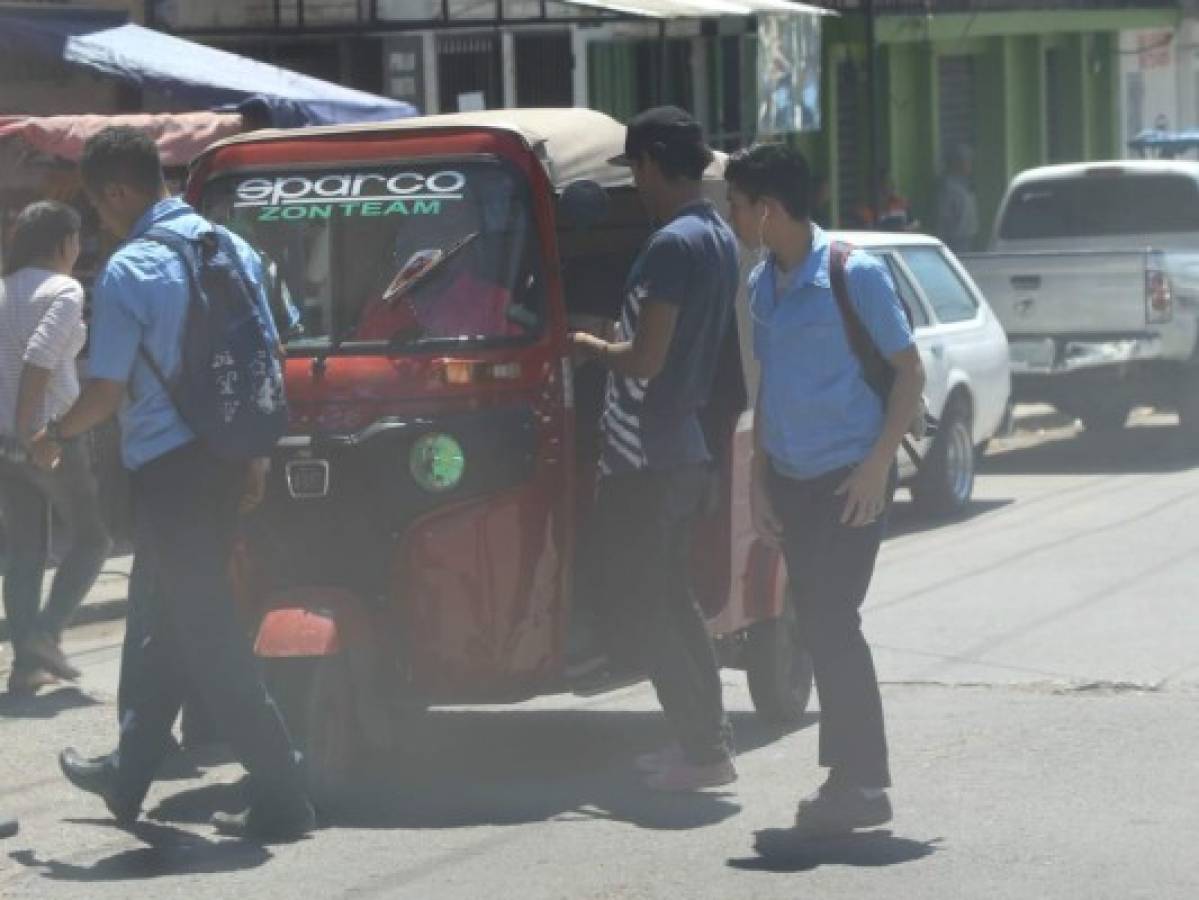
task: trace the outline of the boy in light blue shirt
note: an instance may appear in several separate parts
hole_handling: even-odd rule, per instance
[[[86,144],[80,168],[85,188],[107,230],[127,240],[108,262],[96,288],[89,380],[72,408],[45,428],[30,446],[40,466],[52,465],[61,445],[121,411],[124,461],[132,471],[135,559],[129,584],[131,624],[121,663],[119,750],[109,756],[90,761],[68,747],[59,757],[61,771],[77,788],[98,795],[122,828],[133,825],[161,762],[174,746],[171,730],[186,695],[194,692],[251,776],[247,810],[238,814],[217,813],[212,822],[221,831],[268,841],[299,839],[315,826],[315,812],[307,797],[299,761],[279,713],[267,693],[235,605],[228,572],[238,511],[261,500],[265,469],[253,461],[220,458],[188,428],[145,357],[147,353],[168,379],[179,371],[187,310],[194,300],[182,258],[164,245],[138,240],[153,226],[193,239],[214,227],[184,202],[168,196],[156,145],[145,133],[127,126],[102,130]],[[244,269],[256,285],[255,300],[264,337],[278,343],[261,283],[261,264],[247,244],[235,238]]]
[[[863,637],[859,611],[870,583],[894,483],[894,457],[920,406],[925,374],[906,317],[888,273],[877,259],[852,251],[845,261],[845,282],[854,313],[895,376],[887,397],[877,394],[852,347],[832,283],[830,240],[811,220],[811,174],[801,153],[781,145],[761,145],[735,155],[727,166],[731,222],[741,242],[765,255],[749,282],[755,352],[762,369],[755,414],[755,453],[750,490],[754,523],[764,543],[781,548],[787,563],[791,597],[812,660],[821,704],[820,763],[831,770],[822,788],[799,804],[795,826],[804,837],[883,825],[892,815],[886,791],[891,783],[880,693],[870,650]]]

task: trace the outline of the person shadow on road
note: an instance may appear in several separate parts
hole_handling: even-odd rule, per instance
[[[248,870],[261,866],[272,858],[271,852],[260,844],[245,840],[212,840],[185,830],[161,824],[141,821],[128,830],[148,846],[122,851],[89,864],[79,864],[70,860],[40,859],[35,850],[22,850],[10,854],[10,859],[27,868],[41,870],[42,876],[50,880],[87,883],[98,882],[136,881],[183,874],[214,874]],[[110,820],[70,820],[77,824],[111,825]]]
[[[892,866],[916,861],[931,855],[939,849],[940,838],[924,841],[898,837],[889,829],[853,832],[837,836],[805,837],[794,829],[766,829],[756,833],[755,848],[758,855],[754,857],[728,860],[729,867],[740,870],[791,873],[812,871],[824,865],[866,867]]]

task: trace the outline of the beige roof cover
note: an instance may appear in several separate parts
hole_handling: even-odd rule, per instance
[[[787,0],[563,0],[570,5],[659,19],[698,18],[763,14],[794,14],[835,15],[834,11],[802,3],[794,3]]]
[[[631,184],[629,169],[608,165],[607,160],[623,151],[625,126],[603,113],[585,108],[558,109],[508,109],[407,118],[393,122],[345,126],[313,127],[283,131],[269,130],[247,133],[216,144],[209,152],[223,146],[265,140],[318,138],[325,135],[337,135],[478,127],[501,129],[520,135],[542,160],[557,190],[578,179],[594,180],[607,188]],[[718,153],[718,158],[705,177],[721,178],[724,157]]]

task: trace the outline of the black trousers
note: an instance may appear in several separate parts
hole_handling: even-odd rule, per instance
[[[593,571],[597,571],[598,605],[610,652],[619,659],[627,649],[650,676],[664,712],[688,760],[697,764],[717,763],[732,753],[732,731],[723,707],[719,668],[709,631],[691,590],[693,532],[709,495],[712,476],[707,466],[688,466],[675,469],[609,476],[601,479],[596,500]]]
[[[294,803],[303,791],[297,756],[278,711],[265,689],[251,645],[237,615],[228,572],[239,498],[244,485],[245,466],[219,460],[196,442],[157,458],[132,474],[135,556],[130,586],[130,608],[141,619],[136,628],[140,641],[128,641],[122,659],[120,694],[122,715],[118,760],[119,787],[123,797],[141,802],[163,757],[174,747],[171,730],[185,697],[194,691],[211,715],[218,730],[251,775],[252,803]]]
[[[853,470],[847,467],[810,480],[791,479],[773,470],[770,476],[770,493],[776,512],[782,521],[791,599],[795,604],[804,639],[813,660],[821,711],[819,759],[837,781],[864,787],[890,786],[888,755],[880,693],[872,656],[861,629],[860,608],[866,597],[886,523],[885,513],[873,524],[854,528],[840,523],[847,498],[835,492]]]

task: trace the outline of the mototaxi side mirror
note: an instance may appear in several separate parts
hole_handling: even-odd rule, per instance
[[[572,229],[585,229],[593,227],[608,217],[610,206],[609,197],[603,187],[593,180],[581,179],[568,184],[558,200],[558,214],[560,223]]]

